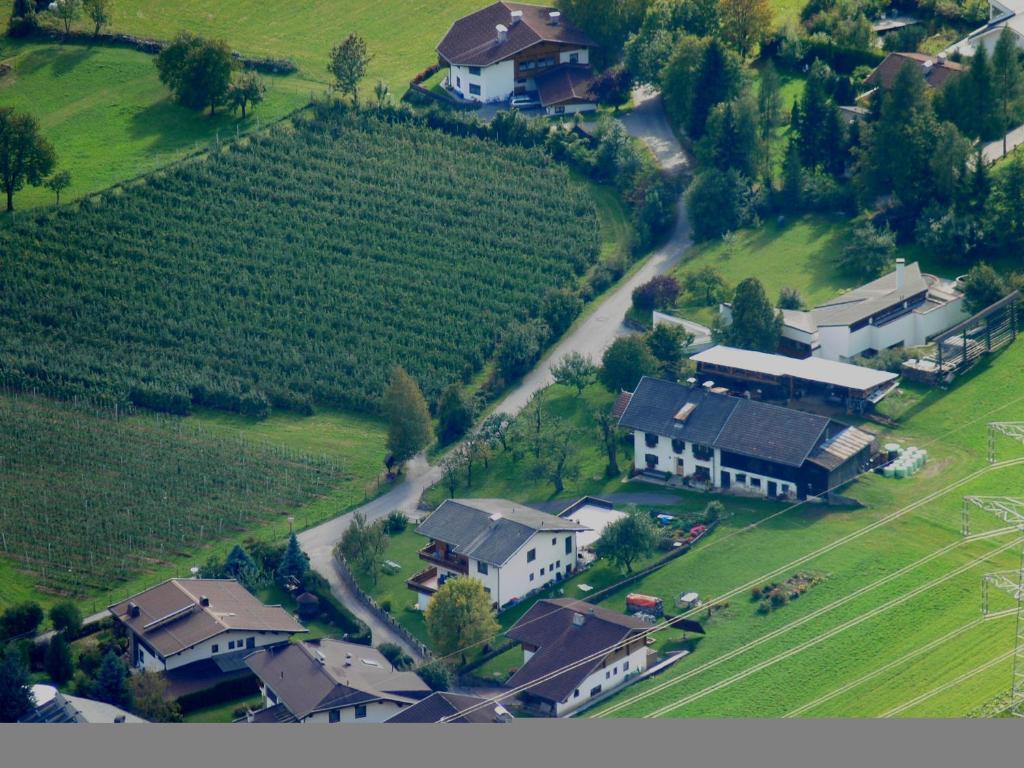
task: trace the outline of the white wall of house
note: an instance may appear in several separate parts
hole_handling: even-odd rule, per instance
[[[593,102],[580,102],[567,104],[550,106],[546,108],[546,113],[550,115],[565,115],[583,112],[593,111],[597,109],[597,104]]]
[[[209,639],[203,641],[193,647],[167,658],[165,662],[152,655],[140,644],[136,644],[138,654],[135,667],[152,671],[169,671],[202,660],[227,653],[233,653],[245,649],[247,638],[253,638],[254,649],[289,641],[291,634],[282,632],[229,630]]]
[[[504,101],[511,97],[515,86],[514,62],[510,59],[484,67],[475,68],[454,64],[450,66],[449,84],[467,100],[486,102]],[[480,93],[473,93],[477,88]]]
[[[655,470],[686,476],[692,475],[699,466],[708,470],[712,486],[716,489],[721,489],[723,485],[723,473],[729,473],[729,491],[767,496],[769,481],[777,483],[777,493],[794,496],[798,493],[795,485],[790,481],[731,468],[722,464],[720,449],[714,449],[711,460],[698,460],[693,451],[693,443],[687,441],[681,454],[674,451],[671,438],[659,436],[657,445],[651,448],[647,444],[647,433],[640,431],[634,431],[634,454],[635,468],[641,471],[647,468],[646,455],[651,454],[659,457]],[[737,480],[737,474],[744,475],[742,481]]]
[[[568,63],[575,63],[584,65],[589,64],[589,50],[585,48],[562,50],[559,55],[559,63],[563,64]],[[575,55],[576,60],[572,61]]]
[[[565,576],[577,565],[578,553],[577,537],[574,531],[537,532],[503,565],[483,564],[477,560],[469,557],[469,570],[467,576],[481,581],[493,600],[501,607]],[[431,597],[418,592],[417,607],[425,611]],[[453,578],[461,575],[438,566],[438,574],[447,573]],[[535,552],[535,559],[529,560],[530,551]],[[481,565],[485,566],[486,574],[481,569]],[[565,539],[569,540],[568,551]]]
[[[357,710],[355,706],[342,707],[335,710],[338,718],[332,722],[339,724],[346,723],[382,723],[407,706],[403,703],[392,701],[378,701],[365,704],[365,716],[357,718],[356,714]],[[303,719],[302,723],[317,723],[328,724],[332,723],[330,711],[315,712]],[[264,708],[276,705],[279,701],[271,688],[264,683],[260,687],[264,698]]]
[[[591,700],[621,686],[632,677],[646,670],[647,649],[642,643],[640,647],[625,657],[612,662],[605,662],[606,666],[602,666],[586,678],[566,701],[556,704],[556,716],[560,717],[577,709]]]
[[[925,311],[912,311],[882,326],[868,325],[851,333],[849,326],[819,326],[819,337],[821,346],[816,355],[827,359],[846,362],[867,350],[880,351],[899,344],[910,347],[924,345],[928,338],[949,328],[968,317],[961,298]]]

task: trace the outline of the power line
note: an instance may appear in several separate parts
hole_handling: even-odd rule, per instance
[[[1014,651],[1010,650],[974,669],[962,674],[956,678],[882,714],[880,718],[891,718],[937,695],[957,686],[999,664],[1014,657]]]

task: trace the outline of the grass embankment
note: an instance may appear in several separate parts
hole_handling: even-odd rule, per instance
[[[0,106],[9,106],[37,117],[43,134],[54,144],[60,168],[70,170],[73,184],[61,195],[62,203],[151,171],[205,147],[219,135],[222,141],[283,116],[309,101],[310,87],[291,77],[266,77],[266,101],[245,119],[223,110],[214,117],[179,106],[158,78],[153,56],[129,48],[6,41],[0,47],[0,60],[13,66],[13,72],[0,79]],[[45,188],[26,187],[14,196],[18,210],[53,204],[55,195]]]
[[[855,483],[845,493],[867,504],[866,509],[820,513],[797,507],[752,529],[745,527],[757,518],[738,515],[725,521],[709,542],[631,588],[671,599],[682,588],[697,590],[705,599],[772,575],[772,571],[852,534],[851,541],[786,569],[772,580],[783,580],[797,571],[811,571],[824,579],[802,597],[765,615],[758,614],[747,586],[707,623],[708,633],[690,658],[657,679],[639,684],[596,710],[618,716],[778,716],[793,713],[809,716],[963,716],[1008,688],[1010,665],[996,660],[1013,647],[1012,618],[970,625],[980,617],[978,584],[982,573],[1019,566],[1020,545],[1011,534],[989,540],[960,542],[961,497],[968,494],[1006,494],[1024,486],[1024,467],[995,469],[865,533],[865,528],[986,465],[986,422],[1024,418],[1024,403],[1016,387],[1024,367],[1024,345],[1018,344],[960,381],[949,393],[909,389],[900,407],[905,423],[881,438],[927,447],[932,459],[923,471],[910,480],[889,480],[873,474]],[[975,512],[972,531],[992,530],[1000,525]],[[999,459],[1022,455],[1021,446],[1002,441]],[[963,674],[969,676],[955,686],[925,697]],[[605,601],[609,607],[622,608],[622,594]],[[992,607],[996,610],[1011,607],[1008,597]],[[995,661],[994,665],[971,676],[981,665]],[[773,630],[784,630],[778,637],[766,638]],[[900,709],[921,696],[919,704]]]

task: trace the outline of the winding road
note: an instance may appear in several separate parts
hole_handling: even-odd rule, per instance
[[[496,406],[495,411],[515,415],[528,403],[533,394],[552,383],[551,367],[568,352],[579,352],[597,361],[616,338],[629,332],[622,322],[631,303],[633,290],[655,276],[669,272],[680,262],[691,244],[690,231],[683,202],[680,198],[674,229],[666,242],[643,262],[642,266],[603,299],[593,312],[571,329],[534,369]],[[370,627],[375,645],[385,641],[399,643],[414,659],[421,660],[420,654],[361,604],[338,575],[332,551],[351,521],[354,514],[347,514],[300,533],[298,539],[313,568],[330,582],[333,595]],[[672,131],[662,107],[660,95],[650,90],[638,89],[634,94],[634,109],[620,119],[628,132],[648,145],[662,169],[673,174],[686,172],[690,165],[689,160]],[[353,511],[362,512],[369,521],[381,519],[394,509],[414,514],[424,491],[441,479],[440,467],[429,463],[421,454],[407,464],[403,478],[391,490]]]

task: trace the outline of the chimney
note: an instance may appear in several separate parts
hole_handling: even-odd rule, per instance
[[[199,603],[201,607],[209,607],[210,603],[208,596],[202,594],[199,599]]]
[[[937,60],[939,65],[945,65],[948,58],[946,53],[939,53],[937,56]]]
[[[584,625],[585,619],[584,615],[578,612],[573,612],[573,625],[579,627]]]
[[[495,26],[496,32],[496,38],[498,43],[503,43],[507,41],[508,37],[508,29],[504,24],[499,24]]]
[[[510,26],[513,26],[517,24],[522,20],[523,16],[523,11],[519,10],[513,10],[510,15]]]
[[[548,15],[549,17],[549,24],[553,26],[558,26],[560,22],[561,13],[558,11],[550,11]]]
[[[896,287],[898,291],[904,290],[906,281],[905,268],[905,259],[901,257],[896,259]]]
[[[140,608],[137,604],[133,602],[129,602],[128,607],[128,616],[131,618],[138,618],[141,612]]]

